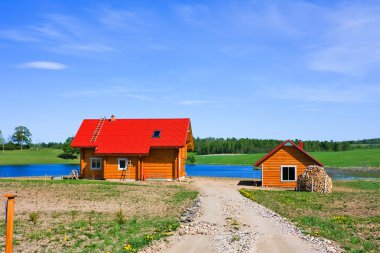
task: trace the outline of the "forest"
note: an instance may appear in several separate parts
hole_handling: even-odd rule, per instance
[[[213,154],[236,153],[236,154],[259,153],[263,153],[268,152],[283,142],[281,140],[269,139],[257,139],[243,138],[239,139],[235,138],[212,138],[214,137],[203,138],[195,138],[195,152],[200,155]],[[317,141],[311,140],[303,141],[304,150],[312,152],[315,151],[345,151],[357,149],[378,148],[380,147],[380,138],[376,138],[372,139],[367,139],[351,141]],[[301,141],[297,139],[293,142],[298,143]]]

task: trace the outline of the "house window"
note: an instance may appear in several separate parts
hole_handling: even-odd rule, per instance
[[[90,159],[91,165],[91,169],[94,170],[98,170],[102,169],[102,159],[100,158],[92,158]]]
[[[119,158],[118,161],[118,170],[126,170],[128,166],[128,159],[126,158]]]
[[[281,166],[281,181],[296,181],[296,166],[292,165],[288,165],[284,166]]]
[[[159,138],[160,136],[160,130],[156,130],[154,131],[153,132],[153,133],[152,137],[155,138]]]

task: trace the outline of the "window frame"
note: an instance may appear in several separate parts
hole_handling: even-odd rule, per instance
[[[90,160],[90,169],[93,170],[102,170],[103,166],[103,159],[99,157],[91,157]],[[101,162],[99,163],[100,167],[99,168],[95,167],[93,167],[93,160],[98,160]]]
[[[281,165],[281,172],[280,176],[281,182],[296,182],[297,180],[297,166],[295,165]],[[294,169],[294,180],[284,180],[283,177],[283,168],[287,167],[285,168],[293,167]],[[289,177],[289,170],[288,172],[288,179]]]
[[[127,158],[118,158],[118,170],[120,171],[127,170],[128,169],[128,165],[129,159]],[[125,168],[126,169],[120,168],[120,161],[123,160],[125,161]]]

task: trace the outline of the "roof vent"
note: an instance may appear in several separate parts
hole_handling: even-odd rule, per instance
[[[113,114],[110,119],[111,123],[112,122],[116,120],[116,118]]]

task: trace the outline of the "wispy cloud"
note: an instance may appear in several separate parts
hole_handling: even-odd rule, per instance
[[[207,13],[209,9],[206,5],[196,4],[182,4],[180,5],[176,5],[174,8],[175,13],[183,20],[186,22],[193,23],[199,23],[202,21],[198,18],[203,14]]]
[[[44,50],[51,51],[62,54],[79,55],[92,52],[105,53],[115,52],[115,48],[108,44],[112,44],[110,37],[99,32],[99,26],[73,16],[60,14],[48,14],[41,18],[42,21],[30,22],[30,24],[7,30],[0,30],[0,38],[21,42],[35,42],[34,46],[38,47]]]
[[[28,62],[17,65],[17,67],[22,68],[36,69],[55,70],[62,70],[67,68],[68,67],[64,64],[56,62],[44,61],[34,61],[32,62]]]
[[[344,103],[373,102],[377,100],[377,97],[380,96],[380,86],[357,85],[353,86],[332,85],[320,86],[314,86],[310,87],[303,85],[301,86],[289,85],[287,86],[278,87],[275,89],[271,88],[267,90],[268,94],[272,94],[271,96],[274,98],[284,100],[294,100],[314,102],[321,102]],[[282,90],[279,94],[278,90]]]
[[[85,51],[90,52],[113,52],[117,50],[113,48],[102,44],[98,44],[96,43],[94,44],[65,44],[61,46],[62,49],[73,50]]]
[[[205,100],[182,100],[178,102],[182,105],[192,106],[195,105],[215,104],[217,103],[215,101]]]
[[[318,71],[334,72],[342,74],[353,75],[362,75],[380,64],[380,32],[379,28],[380,24],[380,18],[378,14],[380,10],[380,5],[375,5],[371,6],[351,4],[339,5],[336,8],[325,10],[322,17],[329,21],[329,26],[325,28],[324,32],[320,37],[318,42],[309,49],[308,58],[308,65],[311,70]]]
[[[39,39],[25,32],[14,29],[10,29],[6,30],[0,30],[0,38],[20,42],[39,42]]]
[[[109,96],[118,96],[136,99],[139,100],[143,100],[150,101],[154,100],[154,95],[162,92],[162,90],[150,89],[143,89],[145,88],[137,89],[124,86],[113,86],[108,88],[97,88],[84,90],[80,90],[73,92],[72,91],[61,94],[61,96],[68,97],[97,97],[106,95]]]

